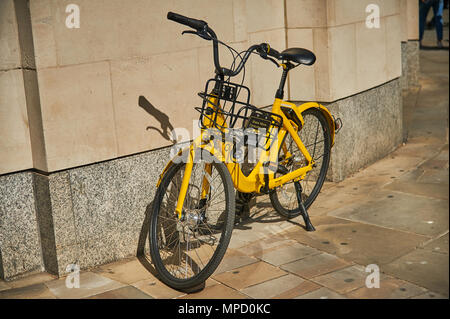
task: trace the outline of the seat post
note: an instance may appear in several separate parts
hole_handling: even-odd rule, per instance
[[[288,72],[289,70],[288,68],[283,66],[283,71],[279,86],[278,90],[276,92],[275,98],[282,99],[283,99],[284,93],[284,88],[287,77]]]

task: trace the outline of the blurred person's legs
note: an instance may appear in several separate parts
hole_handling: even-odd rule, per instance
[[[438,0],[440,1],[435,1],[432,6],[433,6],[433,10],[435,18],[435,23],[437,38],[437,44],[440,48],[444,45],[442,44],[443,34],[443,20],[442,15],[443,17],[444,1],[442,0]]]
[[[434,22],[436,29],[437,39],[437,43],[438,47],[442,47],[443,29],[443,22],[442,18],[444,5],[444,0],[419,0],[419,42],[422,47],[422,41],[424,32],[426,25],[426,19],[429,12],[430,8],[433,8],[434,18]]]
[[[422,45],[422,41],[425,28],[426,24],[426,20],[427,16],[432,4],[433,0],[419,0],[419,42],[421,47]]]

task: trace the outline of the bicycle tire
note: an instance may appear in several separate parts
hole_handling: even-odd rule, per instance
[[[216,220],[220,224],[223,220],[223,224],[220,229],[209,227],[201,228],[220,233],[220,239],[211,258],[201,270],[195,273],[194,269],[191,277],[179,278],[170,272],[164,263],[160,245],[163,241],[158,238],[159,232],[158,222],[162,216],[163,200],[169,186],[178,173],[182,173],[185,163],[178,163],[170,167],[164,175],[156,192],[150,219],[149,242],[151,259],[161,281],[173,288],[178,290],[185,291],[202,285],[206,280],[216,269],[220,263],[225,253],[229,243],[234,225],[235,211],[235,196],[234,187],[229,172],[224,163],[216,160],[211,163],[212,167],[212,172],[216,171],[220,179],[223,185],[223,195],[225,199],[224,210]],[[169,240],[176,240],[176,236],[181,236],[181,232],[177,228],[179,224],[174,229],[179,233],[174,235],[170,234],[174,239],[169,238]],[[192,260],[197,263],[189,253],[182,256],[187,260],[190,259],[192,268]],[[169,195],[169,201],[176,203],[177,193],[172,199]],[[207,155],[212,158],[209,152],[202,150],[202,154],[208,153]],[[203,235],[198,225],[198,236]],[[178,219],[173,209],[172,213],[175,219]],[[183,211],[188,204],[185,199]],[[182,226],[184,236],[186,226]],[[190,188],[192,179],[196,179],[191,174]],[[187,232],[191,232],[195,234],[190,228]],[[178,242],[179,248],[181,247],[181,242]],[[202,224],[207,225],[208,220],[206,217],[207,222]],[[189,240],[187,246],[189,252]],[[181,260],[181,252],[179,255]]]
[[[304,125],[298,133],[301,139],[308,151],[315,161],[321,158],[319,170],[317,166],[307,173],[305,180],[301,180],[302,188],[306,191],[302,195],[303,204],[306,208],[310,207],[317,197],[322,187],[325,180],[329,165],[331,152],[331,142],[330,129],[327,120],[321,111],[316,108],[310,108],[301,113],[304,120]],[[293,188],[293,182],[290,182],[276,188],[269,194],[270,200],[275,210],[281,215],[287,218],[293,218],[301,214],[295,193],[284,203],[281,202],[279,196],[285,186]],[[323,136],[323,155],[318,155],[314,154],[316,150],[317,144],[310,144],[305,135],[311,134],[310,129],[314,129],[316,127],[315,141],[316,141],[320,130],[320,135]],[[317,177],[312,188],[307,178],[312,176],[316,173]],[[303,163],[307,162],[295,143],[290,143],[303,158]],[[284,149],[280,148],[279,153],[279,163],[283,161],[282,153]],[[285,137],[283,143],[286,143],[288,138],[293,139],[288,133]],[[314,119],[318,122],[314,126]],[[311,191],[307,195],[308,187]],[[292,169],[287,168],[289,172],[294,170]],[[277,172],[274,177],[278,177]],[[288,150],[292,153],[292,149]]]

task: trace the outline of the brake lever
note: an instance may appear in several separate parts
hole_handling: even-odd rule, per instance
[[[280,65],[277,61],[272,58],[266,55],[268,54],[265,53],[260,53],[258,54],[262,57],[261,58],[268,60],[269,60],[274,63],[278,68]]]
[[[280,67],[280,64],[275,60],[273,58],[267,57],[266,59],[270,60],[272,62],[278,67]]]
[[[192,34],[199,36],[204,39],[207,40],[212,40],[212,39],[209,35],[202,31],[203,32],[188,30],[184,30],[182,33],[182,35],[187,34],[185,33]]]

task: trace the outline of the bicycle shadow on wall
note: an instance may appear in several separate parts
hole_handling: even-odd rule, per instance
[[[153,130],[157,132],[166,140],[174,144],[176,143],[176,138],[173,132],[174,128],[170,121],[169,116],[160,110],[155,107],[148,99],[141,95],[138,100],[138,105],[143,109],[150,115],[159,122],[160,128],[152,126],[147,126],[146,131]]]
[[[142,95],[140,95],[138,99],[138,106],[140,107],[150,115],[157,121],[159,122],[160,128],[153,126],[146,126],[147,131],[151,130],[155,131],[166,140],[175,145],[176,140],[173,134],[174,127],[170,121],[169,116],[154,106],[147,98]],[[144,219],[139,236],[136,254],[137,257],[140,262],[149,272],[157,277],[157,272],[147,257],[148,249],[146,251],[146,246],[149,230],[149,220],[153,203],[153,199],[146,207]]]

